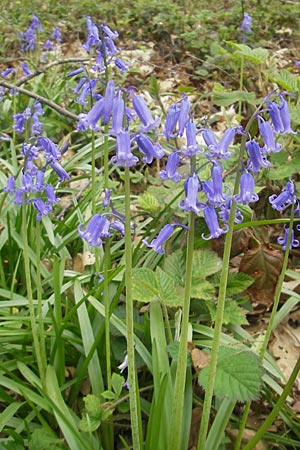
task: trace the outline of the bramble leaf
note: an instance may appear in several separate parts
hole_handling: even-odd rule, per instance
[[[249,401],[257,399],[259,396],[261,387],[262,369],[258,356],[253,351],[229,347],[221,347],[219,353],[217,365],[217,370],[215,382],[214,393],[217,397],[225,397],[233,401]],[[199,384],[205,388],[209,381],[208,377],[209,373],[209,365],[201,371],[198,378]]]

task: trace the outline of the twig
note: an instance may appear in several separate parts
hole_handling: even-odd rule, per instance
[[[37,100],[53,109],[62,115],[77,121],[78,119],[77,115],[76,115],[60,106],[52,101],[44,97],[23,88],[17,87],[13,84],[9,83],[5,81],[0,81],[0,86],[17,91],[21,93]]]

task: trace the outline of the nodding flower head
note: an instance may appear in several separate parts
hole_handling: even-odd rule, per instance
[[[191,120],[193,119],[189,119],[186,124],[185,127],[186,139],[187,147],[185,151],[183,152],[185,156],[191,157],[192,156],[200,152],[200,150],[198,146],[196,138],[197,134],[197,129],[195,123]]]
[[[252,18],[248,13],[244,13],[243,19],[241,25],[240,24],[240,29],[241,31],[250,33],[253,30],[251,29],[252,23]]]
[[[246,205],[253,202],[257,202],[259,199],[258,195],[254,192],[254,187],[255,185],[253,176],[250,173],[246,172],[241,175],[240,182],[240,193],[236,195],[234,195],[234,199],[235,201],[243,204]]]
[[[210,130],[205,128],[204,127],[202,136],[207,146],[208,146],[209,152],[206,156],[210,159],[229,159],[232,153],[227,149],[237,133],[240,134],[244,134],[244,129],[240,126],[235,126],[237,127],[228,128],[224,133],[219,143],[216,138],[214,133]]]
[[[52,210],[52,206],[48,203],[45,203],[42,199],[38,198],[28,201],[31,203],[32,203],[37,212],[37,216],[36,219],[38,222],[41,221],[43,216],[47,216]]]
[[[276,102],[268,101],[267,104],[267,109],[269,113],[271,118],[274,131],[277,134],[282,134],[289,133],[296,134],[291,128],[291,122],[288,104],[284,98],[283,94],[279,94],[280,102],[278,106]]]
[[[140,133],[135,136],[135,140],[138,146],[140,151],[145,155],[142,159],[145,163],[149,164],[152,163],[154,157],[155,158],[160,159],[164,156],[164,152],[161,146],[158,142],[154,143],[153,143],[147,135]]]
[[[246,149],[249,157],[248,162],[248,169],[255,173],[259,172],[261,168],[267,168],[270,166],[270,162],[262,155],[262,151],[260,147],[256,141],[252,140],[246,143]]]
[[[273,195],[269,197],[269,201],[271,204],[272,208],[278,211],[282,211],[288,206],[291,204],[296,203],[295,189],[294,184],[292,180],[290,180],[282,191],[279,195],[273,194]]]
[[[181,136],[183,135],[185,128],[186,125],[189,119],[189,114],[191,106],[191,105],[187,96],[185,95],[184,95],[181,101],[180,106],[180,110],[178,118],[178,135]]]
[[[116,155],[111,160],[112,164],[122,167],[130,167],[134,165],[139,161],[137,157],[132,154],[131,149],[131,141],[130,134],[128,130],[121,130],[116,137]]]
[[[110,225],[110,221],[100,214],[96,214],[90,219],[85,230],[83,230],[83,224],[78,225],[78,232],[81,238],[83,238],[86,242],[92,246],[97,247],[102,245],[103,240],[107,239],[111,235],[109,231]]]
[[[162,180],[170,179],[176,183],[180,181],[182,177],[182,175],[177,172],[177,168],[180,161],[180,157],[178,153],[174,152],[169,155],[166,166],[166,169],[159,172],[159,175]]]
[[[163,246],[167,240],[172,234],[174,229],[175,224],[166,224],[161,230],[156,238],[154,238],[150,244],[148,242],[146,238],[142,241],[147,247],[151,248],[156,252],[160,254],[164,254],[165,252],[165,248],[164,250]]]
[[[189,177],[185,182],[184,185],[185,189],[186,199],[181,201],[179,204],[179,207],[186,211],[192,211],[196,214],[197,214],[202,210],[199,208],[202,204],[198,202],[198,193],[201,187],[201,184],[198,176],[195,172],[194,175]]]
[[[212,206],[217,207],[223,204],[226,200],[228,196],[223,193],[222,169],[222,167],[218,164],[213,164],[211,170],[211,176],[212,180],[209,180],[203,183],[203,191],[206,195],[208,201]]]
[[[142,96],[138,95],[134,95],[132,100],[133,106],[138,116],[143,123],[140,128],[141,132],[146,133],[158,127],[160,122],[160,120],[157,116],[154,120],[152,116],[152,115],[145,101]]]
[[[115,91],[114,80],[109,80],[106,87],[104,98],[103,120],[104,125],[108,124],[113,108],[113,104],[115,96]]]
[[[284,227],[284,236],[282,237],[278,237],[277,242],[279,243],[278,244],[282,245],[282,250],[284,251],[287,249],[288,241],[289,228],[285,226]],[[294,237],[294,229],[292,229],[291,233],[290,248],[288,249],[296,248],[300,246],[300,241]],[[300,226],[298,225],[296,227],[300,232]]]
[[[168,110],[165,122],[164,132],[165,138],[169,141],[172,136],[173,138],[173,132],[179,119],[181,108],[180,110],[180,105],[178,103],[172,104]]]
[[[275,139],[274,132],[269,122],[268,122],[264,120],[259,116],[258,115],[258,120],[259,130],[262,137],[263,137],[264,143],[262,150],[263,153],[267,154],[279,152],[281,150],[282,146],[281,144],[275,142]]]
[[[224,224],[225,229],[219,226],[217,214],[214,207],[208,205],[204,208],[203,212],[204,214],[204,218],[210,233],[209,236],[205,237],[204,233],[202,233],[202,237],[204,240],[208,240],[213,238],[217,238],[228,231],[228,225]]]

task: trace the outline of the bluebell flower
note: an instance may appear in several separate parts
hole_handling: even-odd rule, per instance
[[[88,127],[92,130],[95,131],[99,131],[99,128],[97,124],[101,117],[103,117],[105,108],[105,99],[102,97],[95,103],[91,109],[87,114],[85,117],[85,122]]]
[[[115,220],[110,223],[111,228],[121,233],[121,234],[124,238],[125,232],[125,227],[124,223],[119,220]]]
[[[193,119],[189,119],[186,124],[185,127],[186,138],[187,146],[186,150],[183,152],[185,156],[191,157],[200,151],[200,150],[198,146],[196,138],[197,134],[197,129],[195,123],[191,120]]]
[[[22,69],[23,73],[25,76],[29,76],[33,73],[29,68],[28,64],[27,63],[23,63],[22,65]]]
[[[189,114],[191,106],[191,105],[187,96],[185,95],[184,95],[181,101],[180,106],[180,110],[178,118],[178,135],[181,136],[183,135],[186,125],[189,119]]]
[[[120,70],[121,74],[122,74],[126,71],[128,70],[129,66],[128,64],[123,61],[123,60],[119,58],[115,58],[114,62],[117,68]]]
[[[37,170],[35,174],[35,190],[39,192],[43,192],[45,190],[45,186],[44,181],[45,174],[44,170]]]
[[[86,42],[83,46],[83,48],[88,52],[92,51],[91,50],[93,46],[98,47],[101,43],[101,41],[99,37],[99,32],[98,28],[94,22],[93,22],[89,16],[87,16],[86,19],[86,23],[88,34]]]
[[[122,97],[121,91],[119,91],[117,96],[114,99],[112,113],[112,127],[111,134],[113,134],[117,135],[123,128],[124,116],[125,110],[125,106],[124,101]]]
[[[162,247],[172,234],[174,229],[175,224],[166,224],[161,230],[156,238],[155,237],[149,245],[147,238],[141,241],[148,247],[151,248],[156,252],[160,254],[164,254],[166,250]]]
[[[258,195],[254,192],[254,187],[255,185],[253,176],[248,172],[246,172],[241,175],[240,182],[240,193],[233,196],[235,201],[243,204],[246,205],[253,202],[257,202],[259,199]]]
[[[226,228],[222,228],[219,226],[217,214],[214,207],[212,206],[207,205],[203,210],[204,216],[204,218],[210,233],[208,237],[206,237],[203,232],[201,236],[204,240],[208,240],[213,238],[217,238],[228,231],[228,226],[225,222],[224,227]]]
[[[288,240],[289,228],[285,226],[284,227],[284,236],[282,237],[278,237],[277,242],[279,243],[278,244],[282,245],[282,249],[284,252],[287,248]],[[294,237],[294,229],[292,229],[292,231],[290,243],[290,251],[292,248],[296,248],[300,246],[300,241]],[[300,232],[300,226],[298,225],[296,227]]]
[[[283,133],[285,133],[290,134],[288,133],[297,134],[291,128],[291,120],[287,101],[284,98],[282,94],[279,95],[280,101],[280,102],[278,106],[280,112],[281,120],[283,127]]]
[[[176,183],[177,183],[182,179],[182,175],[177,172],[177,168],[180,161],[180,157],[178,153],[176,152],[172,152],[168,157],[165,170],[160,171],[159,174],[160,178],[164,180],[169,179],[170,179]]]
[[[244,13],[243,19],[241,25],[240,24],[240,29],[241,31],[250,33],[253,30],[251,29],[252,23],[252,18],[248,13]]]
[[[53,142],[50,138],[46,137],[42,137],[38,139],[38,144],[44,151],[47,162],[50,162],[55,161],[60,159],[61,155],[61,154],[58,149],[58,145]]]
[[[6,186],[3,189],[3,191],[8,193],[9,194],[14,194],[15,190],[15,178],[12,176],[10,176],[7,180]]]
[[[154,119],[145,101],[142,96],[138,95],[134,95],[132,100],[133,106],[139,118],[143,123],[143,125],[141,125],[140,129],[142,133],[146,133],[158,127],[161,120],[157,117]]]
[[[186,199],[181,201],[179,205],[180,208],[186,211],[192,211],[196,214],[197,214],[202,210],[198,207],[202,205],[198,202],[198,193],[201,188],[201,184],[198,175],[194,172],[193,176],[188,177],[184,184],[185,190]]]
[[[47,198],[49,204],[51,205],[59,202],[60,200],[60,198],[57,198],[55,194],[55,191],[52,185],[51,184],[47,184],[45,187],[45,191]]]
[[[79,81],[76,86],[76,87],[72,89],[75,94],[79,94],[79,93],[82,89],[86,83],[88,79],[87,76],[83,76]]]
[[[180,107],[178,103],[173,104],[169,107],[166,117],[164,129],[164,134],[167,140],[169,141],[172,136],[173,138],[173,132],[176,126],[179,119],[180,111]]]
[[[36,219],[37,221],[41,221],[43,216],[47,216],[52,210],[52,208],[50,204],[46,203],[40,198],[36,198],[29,201],[31,203],[32,203],[37,212],[37,216]]]
[[[113,190],[109,189],[106,188],[105,190],[104,197],[102,201],[102,205],[104,209],[108,207],[110,204],[111,195],[112,191]]]
[[[295,189],[294,184],[292,180],[290,180],[282,191],[279,195],[274,194],[269,197],[269,201],[271,204],[272,208],[278,211],[282,211],[288,206],[296,202]]]
[[[27,193],[30,192],[35,192],[35,190],[34,179],[32,175],[28,173],[23,173],[21,178],[22,188],[21,186],[22,191]]]
[[[111,162],[115,165],[123,167],[130,167],[134,165],[139,161],[137,157],[132,154],[131,149],[131,141],[130,134],[128,130],[121,130],[116,137],[116,156],[111,158]]]
[[[212,180],[209,180],[203,183],[202,189],[206,196],[211,206],[217,207],[224,203],[228,197],[227,195],[223,194],[223,190],[222,169],[219,164],[213,164],[211,170],[211,176]]]
[[[30,26],[35,30],[39,31],[39,32],[43,31],[42,26],[40,20],[36,14],[34,13],[33,12],[31,19],[31,21]]]
[[[25,130],[25,124],[26,120],[23,113],[17,113],[13,116],[14,122],[13,129],[18,133],[23,133]]]
[[[244,134],[244,129],[240,126],[235,126],[237,127],[228,128],[224,133],[219,143],[217,140],[214,133],[210,130],[205,128],[203,129],[203,133],[202,135],[205,142],[208,147],[210,153],[206,155],[210,159],[226,159],[230,158],[231,152],[227,149],[237,133],[240,134]]]
[[[138,146],[140,151],[145,155],[142,159],[146,164],[151,164],[154,158],[160,159],[164,156],[164,152],[161,146],[158,142],[154,143],[151,140],[147,135],[140,133],[135,136],[135,140]]]
[[[269,122],[268,122],[264,120],[260,117],[258,117],[258,121],[259,129],[260,133],[263,138],[264,142],[264,145],[262,149],[262,152],[267,154],[279,152],[281,150],[282,146],[281,144],[275,142],[275,139],[274,132]]]
[[[261,168],[267,168],[270,166],[270,162],[262,155],[262,151],[259,145],[256,141],[252,140],[251,140],[246,143],[246,149],[249,157],[248,164],[248,169],[255,173],[259,172]]]
[[[16,205],[22,205],[23,199],[23,195],[24,193],[22,189],[21,188],[17,188],[19,189],[16,189],[15,193],[15,197],[14,202]]]
[[[113,107],[113,104],[115,96],[115,91],[114,80],[109,80],[106,86],[106,88],[104,98],[103,122],[105,125],[109,122]]]
[[[54,46],[51,41],[51,40],[48,39],[43,46],[43,49],[47,51],[53,51],[55,50]]]
[[[87,79],[83,85],[79,97],[76,99],[77,103],[78,103],[82,105],[86,105],[88,104],[87,97],[92,98],[96,97],[95,96],[95,89],[97,84],[97,80],[95,79],[90,79],[92,80]]]
[[[112,40],[114,40],[118,38],[119,34],[117,31],[112,31],[110,27],[109,26],[105,24],[102,24],[100,25],[103,32],[106,36]]]
[[[104,216],[100,214],[96,214],[90,219],[87,225],[85,230],[83,232],[83,224],[78,225],[78,232],[81,238],[85,240],[89,244],[94,247],[102,246],[103,239],[104,240],[111,236],[111,233],[109,232],[110,224],[109,220],[104,217]]]
[[[82,73],[83,71],[84,73],[84,68],[82,67],[78,68],[73,70],[74,71],[68,72],[66,76],[68,77],[72,77]]]
[[[58,161],[52,160],[54,161],[50,161],[49,163],[52,168],[56,173],[58,176],[60,182],[62,182],[66,180],[69,180],[70,178],[69,174],[63,168]]]
[[[224,224],[228,224],[230,213],[232,203],[233,199],[229,197],[223,205],[221,205],[218,214],[220,218]],[[243,222],[244,218],[240,210],[236,206],[234,222],[238,224]]]
[[[5,69],[5,70],[1,72],[1,76],[4,78],[7,78],[10,74],[15,72],[15,69],[11,68],[9,68]]]
[[[62,40],[62,38],[60,30],[56,27],[55,27],[51,35],[51,38],[57,42],[58,43],[60,43]]]

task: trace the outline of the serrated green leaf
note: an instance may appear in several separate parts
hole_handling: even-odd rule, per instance
[[[63,445],[62,440],[58,438],[55,436],[51,435],[43,428],[39,428],[35,430],[34,430],[28,444],[29,448],[29,450],[48,450],[56,448],[54,449],[60,450],[65,448]]]
[[[96,418],[100,418],[102,413],[101,403],[100,399],[96,396],[92,394],[89,394],[85,397],[84,398],[85,408],[88,414]]]
[[[234,53],[247,59],[255,64],[262,64],[267,58],[269,54],[268,50],[264,48],[259,47],[254,49],[252,49],[248,46],[244,44],[240,44],[233,42],[227,42],[230,46],[234,47],[236,50]]]
[[[237,302],[232,299],[226,299],[224,310],[223,322],[225,326],[230,323],[232,324],[239,325],[248,324],[245,314],[244,310],[237,304]],[[215,301],[210,301],[206,303],[206,304],[210,312],[212,322],[216,321],[216,312],[217,310]]]
[[[209,281],[201,279],[201,280],[194,281],[192,282],[191,291],[191,297],[193,298],[207,300],[212,300],[214,297],[215,293],[215,289],[214,287]]]
[[[185,282],[185,260],[183,252],[179,250],[172,253],[165,258],[164,265],[164,271],[166,272],[172,277],[176,280],[179,285],[184,286]]]
[[[227,91],[212,91],[213,99],[213,103],[217,106],[228,106],[233,104],[237,102],[244,102],[253,105],[255,105],[255,94],[251,92],[247,92],[239,90],[233,91],[225,90]]]
[[[82,431],[90,433],[96,431],[99,427],[101,423],[101,421],[100,420],[93,417],[91,417],[87,414],[80,420],[79,425],[79,426]]]
[[[214,252],[206,249],[202,249],[194,252],[193,263],[193,271],[192,276],[194,281],[198,279],[202,279],[208,276],[216,273],[221,270],[222,266],[222,259],[218,257],[218,255]]]
[[[154,272],[150,269],[144,268],[138,268],[133,271],[133,275],[132,279],[133,283],[132,290],[133,299],[142,302],[150,302],[154,298],[159,296],[159,290],[157,284],[156,276]]]
[[[112,376],[112,387],[117,397],[119,397],[121,393],[125,381],[124,377],[116,373],[113,373]]]
[[[214,390],[214,394],[218,397],[225,397],[233,401],[249,401],[257,399],[260,393],[262,377],[262,368],[258,357],[254,352],[231,347],[221,347],[218,356],[217,369]],[[205,388],[209,381],[208,377],[209,373],[209,365],[201,371],[198,378],[199,384]]]
[[[228,276],[227,288],[226,292],[227,296],[232,296],[243,292],[250,286],[255,282],[255,279],[244,273],[240,272],[238,273],[229,273]]]
[[[178,289],[175,284],[174,278],[173,278],[159,267],[157,267],[156,272],[156,276],[159,289],[159,298],[161,302],[170,306],[178,306],[183,304],[183,293],[178,286]]]
[[[153,212],[157,211],[160,207],[160,205],[156,197],[150,193],[149,192],[145,192],[145,193],[139,196],[139,203],[141,208],[146,211]]]
[[[280,71],[267,74],[269,79],[274,82],[278,84],[279,87],[286,91],[291,92],[296,92],[298,89],[298,85],[300,81],[300,79],[299,75],[291,74],[288,70],[284,69],[280,70]]]

